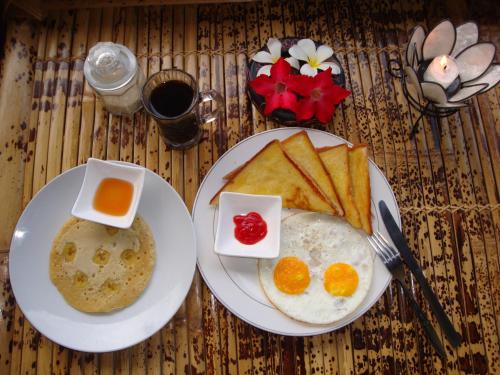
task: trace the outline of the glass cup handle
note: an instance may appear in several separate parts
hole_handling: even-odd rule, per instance
[[[200,93],[200,104],[202,104],[213,100],[217,104],[217,108],[210,112],[201,115],[202,123],[209,123],[215,121],[220,113],[223,113],[224,109],[224,101],[221,95],[217,91],[213,90],[209,90]]]

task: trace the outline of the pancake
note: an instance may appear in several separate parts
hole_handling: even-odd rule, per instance
[[[155,248],[154,239],[147,223],[137,216],[131,227],[127,229],[120,229],[76,218],[72,218],[65,223],[54,239],[50,256],[50,263],[49,268],[51,280],[68,303],[73,307],[83,312],[94,313],[108,312],[126,307],[134,302],[141,294],[149,283],[155,264]]]

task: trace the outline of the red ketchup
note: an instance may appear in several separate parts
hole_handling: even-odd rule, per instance
[[[252,245],[262,240],[266,236],[267,232],[267,224],[259,214],[255,212],[251,212],[246,215],[238,215],[234,216],[233,221],[236,226],[234,230],[234,234],[236,239],[240,242],[247,245]]]

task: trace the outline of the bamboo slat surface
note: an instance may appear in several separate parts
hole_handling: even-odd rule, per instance
[[[0,374],[182,374],[186,373],[297,374],[311,373],[342,374],[474,374],[500,373],[500,207],[498,189],[500,182],[500,86],[472,100],[471,106],[441,121],[441,148],[435,147],[427,118],[415,139],[409,140],[410,129],[418,114],[408,105],[400,81],[389,75],[389,59],[402,59],[409,30],[418,23],[429,29],[442,18],[450,18],[456,25],[472,18],[480,23],[480,39],[493,41],[497,47],[496,61],[500,61],[500,7],[492,1],[473,2],[465,0],[442,2],[392,0],[286,1],[274,0],[231,4],[112,7],[72,10],[51,10],[43,22],[13,20],[8,23],[5,56],[0,65],[0,190],[2,194],[0,225]],[[185,304],[162,330],[140,344],[115,353],[95,354],[72,351],[51,342],[32,327],[16,304],[8,279],[8,254],[12,232],[21,212],[33,195],[58,174],[93,157],[134,162],[155,171],[175,188],[191,211],[199,184],[212,165],[227,149],[250,135],[278,126],[260,115],[252,106],[246,94],[246,64],[253,53],[271,37],[305,36],[331,44],[346,73],[346,85],[353,93],[340,107],[326,130],[354,142],[367,142],[372,158],[387,176],[401,209],[404,232],[429,281],[464,340],[456,350],[447,343],[412,275],[407,274],[414,294],[446,345],[447,358],[444,362],[434,352],[407,302],[394,283],[364,316],[338,331],[314,337],[285,337],[264,332],[241,321],[225,309],[210,292],[197,271]],[[82,66],[88,49],[102,39],[126,44],[137,56],[145,76],[175,66],[197,76],[201,90],[216,89],[225,97],[225,118],[204,129],[200,145],[184,152],[169,150],[162,142],[153,121],[142,112],[121,117],[108,114],[83,78]]]

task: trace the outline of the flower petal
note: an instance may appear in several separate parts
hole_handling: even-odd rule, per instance
[[[269,116],[276,109],[280,108],[281,100],[280,95],[270,95],[265,97],[265,104],[264,115]]]
[[[313,78],[314,83],[315,87],[320,88],[322,92],[326,92],[332,88],[333,87],[333,83],[331,75],[331,70],[329,67],[328,69],[320,72],[315,76]]]
[[[423,94],[420,82],[419,83],[418,77],[416,72],[412,67],[408,66],[404,68],[405,76],[406,83],[409,90],[410,96],[417,102],[422,102],[423,96]]]
[[[294,68],[298,70],[300,70],[300,65],[297,59],[293,57],[289,57],[284,59]]]
[[[425,32],[422,26],[416,26],[413,30],[410,40],[407,47],[406,54],[406,59],[407,65],[414,68],[418,65],[418,61],[422,60],[422,47],[425,37]]]
[[[300,121],[307,120],[313,117],[315,110],[315,102],[307,98],[299,101],[298,102],[298,106],[296,114],[297,120]]]
[[[280,96],[280,107],[286,109],[293,111],[294,112],[294,114],[297,109],[297,96],[293,93],[289,91],[284,91]]]
[[[290,47],[288,51],[290,55],[296,59],[304,61],[307,61],[308,59],[306,54],[298,45],[294,45]]]
[[[249,85],[257,94],[265,96],[272,95],[275,91],[275,82],[273,79],[266,75],[261,75],[256,78],[248,83]]]
[[[287,87],[291,90],[297,93],[302,96],[306,97],[310,96],[311,92],[315,87],[315,82],[313,78],[309,76],[303,75],[292,75],[287,81]]]
[[[326,60],[332,56],[333,55],[333,51],[331,47],[324,45],[322,45],[317,48],[316,53],[317,58],[318,62],[322,62]]]
[[[310,39],[300,39],[297,44],[304,52],[309,58],[313,57],[316,58],[317,56],[316,47],[314,42]]]
[[[454,57],[466,48],[478,42],[478,27],[476,23],[472,22],[468,22],[461,25],[456,28],[456,40],[455,45],[450,55]]]
[[[267,41],[267,46],[269,50],[271,56],[276,59],[280,57],[281,57],[281,49],[282,45],[279,39],[273,38],[269,38],[268,43]]]
[[[448,20],[442,21],[430,31],[423,43],[422,52],[424,61],[443,54],[448,55],[451,51],[454,45],[455,40],[456,36],[456,32],[454,27],[452,23]]]
[[[273,111],[279,108],[287,109],[295,112],[297,108],[297,99],[296,95],[290,92],[286,91],[284,93],[266,96],[266,104],[264,112],[265,116],[271,115]]]
[[[466,103],[452,103],[449,102],[445,103],[441,103],[443,104],[435,103],[434,105],[439,108],[464,108],[468,106]]]
[[[259,69],[257,73],[257,77],[261,75],[265,75],[270,76],[271,72],[271,66],[273,65],[264,65]]]
[[[464,87],[458,91],[455,95],[450,98],[449,98],[448,102],[453,103],[457,103],[466,100],[479,93],[488,86],[486,83],[484,84],[476,84],[478,85]]]
[[[351,94],[351,92],[342,87],[337,85],[333,85],[333,86],[329,91],[324,94],[325,98],[325,100],[332,102],[334,104],[338,104],[341,102]]]
[[[446,103],[447,101],[447,97],[445,91],[441,85],[434,82],[425,82],[425,81],[421,83],[421,86],[424,97],[436,103]]]
[[[337,63],[331,62],[324,62],[319,65],[319,69],[324,70],[328,70],[326,69],[331,68],[332,70],[332,74],[340,74],[341,72],[340,68]]]
[[[327,100],[322,100],[317,102],[316,107],[316,113],[315,115],[318,120],[323,123],[328,123],[331,119],[333,116],[335,109],[335,105],[329,101]]]
[[[495,55],[495,44],[487,42],[483,42],[474,45],[464,50],[456,56],[456,61],[461,81],[464,83],[475,79],[482,75],[488,68],[491,64]]]
[[[309,64],[304,64],[300,69],[300,73],[303,75],[311,76],[315,76],[317,74],[317,70],[316,68],[312,68]]]
[[[272,57],[270,53],[266,51],[258,51],[252,58],[252,60],[262,63],[271,63],[273,62]]]
[[[500,64],[492,64],[488,70],[483,75],[476,79],[472,81],[467,82],[464,86],[469,86],[484,83],[488,85],[488,86],[480,92],[483,93],[494,87],[494,86],[500,82]]]
[[[283,58],[280,58],[276,63],[272,65],[271,70],[271,75],[274,79],[276,81],[284,80],[291,72],[291,67],[289,63]]]

